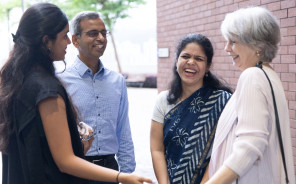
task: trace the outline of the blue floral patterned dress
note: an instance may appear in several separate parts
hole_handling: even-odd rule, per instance
[[[210,152],[214,138],[216,126],[220,115],[224,107],[231,96],[231,94],[225,91],[217,90],[207,87],[202,87],[185,100],[177,105],[166,114],[164,120],[164,127],[163,131],[164,137],[165,154],[170,181],[171,184],[199,184],[202,179],[210,158]]]

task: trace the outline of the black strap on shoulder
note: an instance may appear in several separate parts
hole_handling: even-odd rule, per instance
[[[260,68],[264,73],[266,77],[267,78],[270,85],[273,99],[274,110],[275,112],[276,125],[278,136],[280,148],[282,157],[283,163],[286,179],[286,183],[288,184],[289,182],[288,176],[287,172],[286,163],[284,152],[282,137],[281,132],[280,126],[278,112],[275,97],[273,88],[270,80],[268,76],[264,70],[263,71],[262,63],[260,60],[257,64],[256,62],[256,67]]]

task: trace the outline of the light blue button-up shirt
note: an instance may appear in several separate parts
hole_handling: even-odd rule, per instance
[[[57,74],[63,83],[74,104],[78,109],[82,120],[93,128],[96,135],[91,147],[86,155],[89,156],[116,154],[120,170],[124,172],[133,172],[136,166],[134,152],[134,148],[132,139],[128,114],[128,101],[126,85],[123,76],[118,73],[109,70],[105,68],[99,59],[99,64],[100,68],[98,72],[93,75],[91,69],[89,68],[77,57],[73,65],[68,68],[62,73]]]

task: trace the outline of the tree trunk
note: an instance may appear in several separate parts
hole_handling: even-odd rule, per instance
[[[110,34],[113,46],[115,54],[116,61],[118,66],[118,69],[119,73],[122,73],[121,67],[118,55],[115,43],[113,34],[112,33],[111,31]]]
[[[24,0],[21,0],[21,3],[22,13],[24,13],[24,8],[25,4],[24,6]]]
[[[8,42],[9,50],[13,49],[10,47],[12,47],[11,44],[11,40],[10,42],[12,35],[11,37],[10,28],[10,18],[9,13],[10,15],[10,10],[7,10],[6,14],[7,12],[7,26],[9,38],[8,36]]]

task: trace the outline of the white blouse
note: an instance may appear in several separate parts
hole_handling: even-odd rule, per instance
[[[285,184],[285,176],[276,128],[273,101],[270,86],[266,77],[261,69],[253,67],[245,70],[241,75],[238,82],[237,89],[227,104],[220,117],[217,129],[213,147],[209,173],[210,177],[224,164],[239,175],[238,184]],[[264,67],[264,69],[271,80],[275,95],[279,117],[285,153],[285,156],[290,184],[295,184],[294,166],[290,131],[289,112],[287,103],[281,81],[276,73],[268,67]]]
[[[178,104],[181,102],[178,99],[177,102],[174,104],[169,104],[167,100],[167,95],[168,97],[169,92],[170,91],[166,90],[164,91],[163,91],[158,94],[156,102],[153,110],[152,119],[153,120],[159,123],[164,123],[164,118],[167,113]]]

